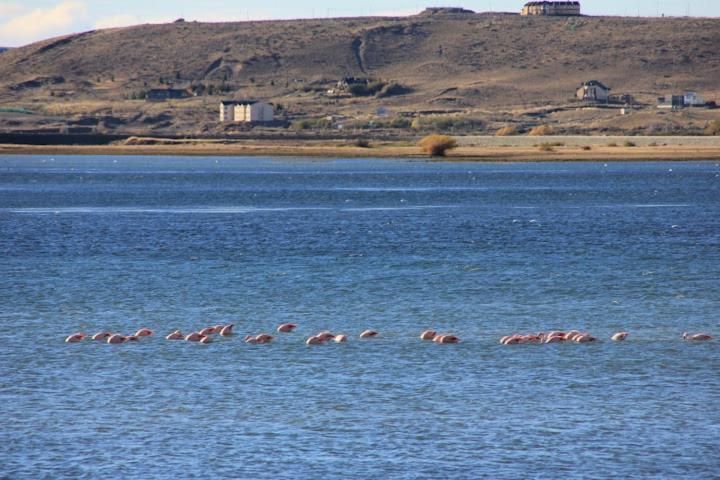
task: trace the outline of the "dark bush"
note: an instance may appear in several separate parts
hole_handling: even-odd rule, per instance
[[[404,95],[412,91],[408,88],[396,82],[392,82],[384,85],[381,89],[376,95],[379,98],[383,98],[393,96]]]

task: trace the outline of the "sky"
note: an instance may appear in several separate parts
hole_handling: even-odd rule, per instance
[[[409,15],[417,13],[427,6],[458,6],[477,11],[519,11],[526,0],[363,0],[359,2],[338,2],[334,0],[265,0],[259,1],[235,0],[0,0],[0,46],[11,47],[24,45],[39,40],[93,29],[126,26],[143,23],[164,23],[183,17],[189,21],[242,21],[247,20],[382,15]],[[583,13],[593,15],[657,16],[720,16],[720,0],[581,0]]]

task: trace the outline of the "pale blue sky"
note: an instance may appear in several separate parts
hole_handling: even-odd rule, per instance
[[[18,46],[49,37],[97,28],[143,23],[168,21],[181,17],[191,20],[208,21],[229,21],[282,18],[302,18],[368,15],[406,15],[416,13],[428,6],[460,6],[477,11],[518,11],[526,0],[468,0],[464,1],[430,0],[365,0],[361,2],[339,2],[335,0],[267,0],[259,1],[235,0],[120,0],[0,0],[0,46]],[[670,16],[720,16],[720,0],[583,0],[582,5],[583,13],[591,15]]]

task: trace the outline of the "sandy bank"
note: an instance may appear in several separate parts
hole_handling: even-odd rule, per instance
[[[703,139],[695,143],[663,143],[643,137],[621,137],[611,140],[601,136],[603,143],[580,143],[583,138],[588,142],[598,142],[597,137],[574,137],[574,142],[564,141],[565,137],[473,137],[489,139],[498,139],[506,142],[499,145],[471,144],[465,138],[458,138],[460,147],[448,154],[447,160],[522,162],[529,161],[659,161],[720,160],[720,137],[687,137]],[[278,141],[266,142],[252,141],[228,143],[187,141],[169,144],[89,146],[40,146],[0,144],[0,155],[147,155],[170,156],[271,156],[377,158],[426,158],[415,145],[404,143],[371,143],[371,148],[362,148],[343,142],[289,142]],[[544,152],[537,146],[542,143],[563,144],[547,147]],[[624,142],[632,142],[637,146],[631,146]]]

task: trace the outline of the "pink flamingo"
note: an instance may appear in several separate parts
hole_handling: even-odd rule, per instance
[[[574,341],[576,337],[582,334],[578,331],[576,330],[572,330],[564,334],[564,340],[569,341]]]
[[[202,336],[199,332],[193,332],[185,336],[185,341],[197,342],[201,340]]]
[[[66,343],[75,343],[81,341],[87,337],[87,334],[81,332],[77,332],[67,337],[65,340]]]
[[[269,343],[274,339],[274,337],[270,335],[265,333],[258,334],[255,338],[258,344],[262,344]]]
[[[618,332],[611,336],[612,341],[622,341],[626,339],[629,335],[629,333],[627,332]]]
[[[438,340],[433,340],[441,344],[452,344],[459,343],[460,339],[456,336],[451,334],[447,334],[445,335],[440,335],[435,338]]]
[[[573,341],[577,343],[588,343],[593,342],[597,340],[588,333],[584,333],[575,337]]]
[[[101,332],[93,335],[91,338],[96,341],[104,341],[113,334],[109,332]]]
[[[140,337],[136,335],[132,335],[125,337],[125,342],[135,341],[135,342],[139,341]]]
[[[212,334],[216,333],[216,331],[215,327],[206,327],[199,331],[199,333],[203,336],[208,336]]]
[[[182,340],[184,337],[181,331],[177,330],[166,336],[167,341],[168,340]]]
[[[684,340],[691,341],[709,341],[713,339],[711,335],[703,333],[693,334],[692,335],[687,333],[688,332],[684,332],[682,337]]]
[[[372,330],[365,330],[360,334],[360,338],[372,338],[377,336],[380,334],[376,331]]]
[[[334,336],[334,341],[338,343],[342,343],[347,341],[347,335],[343,334],[339,334]]]
[[[207,344],[212,343],[213,340],[212,337],[206,335],[201,337],[199,341],[203,344]]]
[[[250,335],[246,335],[244,339],[245,342],[249,344],[256,344],[258,343],[256,337]]]
[[[154,333],[151,329],[145,328],[141,328],[136,332],[134,336],[141,337],[150,336],[154,335]]]
[[[318,338],[323,342],[329,341],[335,337],[336,336],[329,331],[322,331],[315,335]]]
[[[126,341],[126,337],[122,335],[118,334],[113,334],[107,338],[107,343],[110,344],[118,344],[123,343]]]
[[[234,324],[224,325],[220,330],[220,335],[223,336],[229,336],[233,335],[233,330]]]
[[[310,336],[306,341],[306,345],[318,345],[323,343],[323,340],[322,340],[316,336]]]
[[[420,338],[422,340],[427,340],[425,341],[433,340],[437,334],[437,332],[433,330],[426,330],[421,333]]]
[[[277,327],[277,332],[282,333],[288,333],[293,331],[299,325],[292,323],[283,323]]]
[[[565,341],[564,334],[549,334],[545,340],[545,344],[552,343],[557,343]]]
[[[503,345],[507,345],[517,344],[521,343],[521,336],[515,334],[505,338]]]

